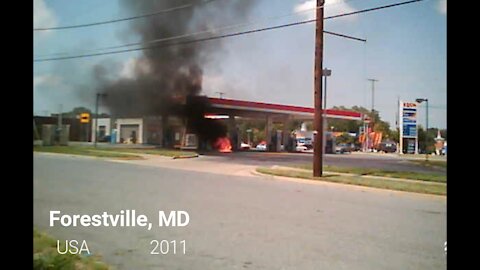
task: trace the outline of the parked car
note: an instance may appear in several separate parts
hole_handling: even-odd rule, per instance
[[[311,138],[298,138],[296,141],[297,146],[303,146],[307,148],[307,150],[313,149],[313,144]]]
[[[256,146],[256,150],[261,151],[265,151],[267,150],[267,146],[266,143],[261,143]]]
[[[252,147],[248,144],[242,142],[240,146],[241,149],[244,150],[250,150],[251,148]]]
[[[106,135],[101,137],[98,139],[98,142],[110,142],[111,138],[111,137],[110,135]]]
[[[352,148],[352,151],[361,151],[362,147],[361,148],[361,144],[354,144]]]
[[[297,145],[295,150],[298,152],[301,152],[306,151],[309,149],[304,145]]]
[[[345,143],[340,143],[342,144],[337,144],[335,147],[335,153],[339,153],[341,154],[345,153],[349,153],[353,150],[352,149],[350,145]]]
[[[394,153],[397,151],[397,147],[395,142],[389,141],[384,141],[378,145],[377,150],[379,152],[390,153]]]

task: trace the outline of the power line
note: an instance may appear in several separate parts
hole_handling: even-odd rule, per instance
[[[66,26],[35,28],[32,30],[37,31],[58,30],[78,28],[88,27],[100,25],[113,23],[131,20],[149,17],[159,15],[166,13],[183,9],[192,7],[199,4],[204,4],[215,1],[217,0],[206,0],[197,4],[192,3],[174,7],[162,10],[152,13],[145,14],[131,17],[95,22]],[[329,6],[341,4],[339,3],[335,3],[327,5]],[[303,12],[316,9],[316,8],[306,10],[300,11]],[[354,0],[346,0],[343,2],[349,2]]]
[[[90,57],[105,55],[122,53],[143,50],[168,47],[172,46],[183,45],[199,42],[214,40],[224,38],[236,36],[253,33],[276,29],[282,28],[290,26],[304,24],[311,21],[304,21],[300,22],[292,23],[289,24],[270,27],[234,33],[210,37],[171,43],[156,45],[148,47],[144,47],[107,52],[71,56],[51,58],[39,59],[34,59],[34,62],[40,62],[61,60]],[[345,36],[340,34],[334,34],[340,36]],[[349,37],[352,39],[357,39],[359,38]]]
[[[123,53],[127,52],[143,50],[166,47],[172,46],[189,44],[197,42],[207,41],[236,36],[271,30],[277,29],[316,22],[316,18],[311,20],[308,20],[297,22],[268,27],[233,33],[215,36],[172,43],[163,44],[152,46],[106,52],[79,55],[60,57],[49,58],[39,59],[34,59],[34,62],[40,62],[62,60],[80,58],[90,57],[113,54]],[[348,13],[327,17],[324,19],[330,19],[373,11],[412,3],[421,1],[425,0],[414,0],[374,8],[366,9]],[[350,38],[359,40],[364,41],[364,40],[356,38],[350,37]],[[336,34],[335,35],[340,36],[344,36],[346,35]],[[327,34],[332,34],[332,32],[328,32]]]
[[[306,12],[314,11],[320,8],[323,8],[323,6],[307,9],[301,10],[282,15],[264,18],[259,19],[254,21],[247,22],[226,26],[196,32],[161,38],[149,41],[137,42],[126,44],[84,50],[79,53],[85,53],[116,49],[126,47],[138,46],[143,45],[184,38],[203,34],[214,33],[220,31],[238,28],[245,26],[249,26],[259,24],[262,22],[266,21],[279,19]],[[39,55],[33,56],[37,58],[42,57],[67,56],[70,52],[59,52],[55,53]],[[324,4],[324,6],[333,6],[343,3],[341,2],[338,2],[330,4]],[[344,0],[344,2],[352,2],[357,0]],[[327,33],[332,35],[343,36],[339,34]],[[359,41],[364,41],[366,40],[360,39]]]
[[[174,40],[203,34],[214,33],[220,31],[232,29],[259,24],[264,21],[274,20],[283,18],[287,17],[301,13],[312,11],[317,9],[316,7],[309,9],[303,10],[278,16],[263,18],[253,21],[236,24],[221,27],[190,33],[173,36],[166,37],[152,40],[148,41],[125,44],[99,48],[84,50],[85,53],[106,50],[117,49],[119,48],[136,46]],[[67,52],[61,52],[57,53],[40,55],[35,56],[37,57],[47,57],[65,55],[70,53]]]
[[[367,42],[367,40],[365,39],[358,38],[342,34],[340,34],[328,31],[322,31],[326,34],[328,34],[341,37],[349,39],[357,40],[358,41]]]
[[[206,0],[197,4],[191,3],[178,6],[157,11],[153,13],[151,13],[130,17],[110,20],[90,23],[81,24],[66,26],[53,27],[45,28],[34,28],[33,31],[59,30],[77,28],[89,27],[93,26],[113,23],[131,20],[143,18],[160,15],[166,13],[183,9],[192,7],[199,4],[204,4],[218,0]]]

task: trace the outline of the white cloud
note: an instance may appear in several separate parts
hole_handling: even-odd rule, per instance
[[[45,0],[34,0],[34,28],[45,28],[56,27],[57,25],[57,19],[53,11],[49,8],[47,6],[44,1]],[[44,37],[52,33],[52,31],[39,31],[41,32],[36,32],[35,35],[37,38]]]
[[[55,108],[59,104],[54,104],[57,99],[69,91],[69,86],[64,84],[61,77],[53,75],[39,75],[34,77],[33,84],[34,107],[34,111],[37,115],[41,110],[44,115],[45,111]]]
[[[48,8],[44,1],[45,0],[33,0],[33,28],[42,28],[57,27],[57,18],[52,10],[53,9]],[[38,41],[44,40],[47,37],[51,35],[53,31],[48,30],[46,31],[35,31],[33,35],[34,46],[36,47],[38,45]]]
[[[339,14],[344,13],[348,13],[356,10],[348,4],[347,4],[345,0],[325,0],[324,15],[325,17]],[[316,15],[316,9],[315,11],[316,4],[316,0],[308,0],[299,4],[294,7],[294,12],[299,12],[304,11],[306,12],[299,13],[303,16],[308,20],[315,19]],[[348,18],[352,19],[356,16],[348,16],[342,18]]]
[[[33,87],[34,85],[34,91],[37,87],[42,86],[48,86],[52,87],[60,85],[62,83],[62,79],[60,77],[53,75],[41,75],[37,76],[34,76]]]
[[[438,3],[437,8],[440,13],[444,15],[447,13],[447,0],[439,0]]]
[[[294,8],[294,12],[299,12],[313,9],[316,5],[316,0],[309,0],[295,6]],[[313,10],[304,13],[302,13],[307,15],[304,15],[310,17],[313,16],[314,18],[315,14]]]

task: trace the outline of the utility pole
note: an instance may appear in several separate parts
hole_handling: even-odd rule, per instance
[[[62,104],[59,104],[59,108],[58,121],[58,125],[57,123],[58,127],[57,127],[60,131],[62,128],[62,112],[63,108]]]
[[[323,140],[323,151],[322,153],[325,157],[326,149],[326,137],[327,117],[327,77],[330,76],[332,71],[330,69],[326,68],[324,70],[323,68],[322,74],[324,78],[324,83],[325,85],[323,93],[324,93],[323,98],[323,128],[324,132],[322,140]]]
[[[396,107],[397,107],[395,120],[396,120],[395,124],[397,129],[398,127],[399,129],[399,118],[400,110],[399,112],[400,108],[399,110],[400,106],[400,96],[397,96],[397,100]]]
[[[33,126],[35,138],[36,140],[40,140],[41,138],[38,132],[37,127],[35,122],[35,118],[33,118]]]
[[[97,137],[98,117],[98,109],[99,99],[101,94],[99,93],[97,93],[96,96],[95,114],[95,118],[94,135],[94,148],[98,147],[97,146]]]
[[[98,113],[99,101],[100,97],[106,97],[106,94],[104,93],[97,93],[96,96],[95,114],[95,118],[94,135],[94,145],[95,149],[97,147],[98,133]]]
[[[403,146],[403,142],[401,142],[402,137],[400,133],[401,130],[400,125],[400,96],[397,96],[397,100],[396,107],[397,105],[396,118],[395,116],[396,122],[396,128],[398,132],[398,138],[399,142],[397,145],[397,153],[401,153],[402,155],[403,151],[402,146]]]
[[[375,82],[379,81],[375,79],[367,79],[372,82],[372,110],[371,108],[372,114],[374,113],[374,92],[375,88],[374,86]],[[373,118],[373,114],[372,116]]]
[[[421,103],[425,101],[426,103],[426,122],[425,139],[425,158],[427,162],[428,160],[428,154],[427,150],[428,140],[428,99],[426,98],[417,98],[416,101],[417,103]],[[418,138],[417,140],[417,145],[418,143]],[[418,147],[417,148],[418,150]]]
[[[62,133],[62,117],[63,105],[61,104],[59,104],[58,122],[57,125],[56,133],[56,137],[55,137],[57,141],[55,142],[59,144],[60,144]]]
[[[324,4],[325,0],[317,0],[316,11],[316,25],[315,48],[314,84],[314,147],[313,170],[313,177],[321,177],[323,173],[323,132],[322,97],[322,82],[323,60],[323,42]]]
[[[425,99],[426,105],[426,126],[425,143],[425,158],[427,162],[428,160],[428,154],[427,150],[428,142],[428,130],[429,126],[428,117],[429,112],[428,109],[428,99]]]
[[[367,79],[372,82],[372,102],[371,107],[372,105],[371,111],[372,115],[370,123],[371,127],[372,132],[373,130],[375,121],[374,123],[374,119],[375,115],[374,104],[374,91],[375,89],[374,84],[379,80],[373,79]],[[367,142],[367,151],[370,143],[371,144],[373,150],[373,139],[371,143],[370,141],[368,133],[366,138]]]

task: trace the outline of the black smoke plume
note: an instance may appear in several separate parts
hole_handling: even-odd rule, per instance
[[[203,113],[208,110],[208,102],[204,99],[195,99],[202,92],[202,83],[203,69],[208,62],[220,61],[222,40],[213,41],[190,43],[186,45],[166,46],[156,49],[143,50],[136,59],[132,76],[111,80],[107,70],[100,65],[95,68],[95,76],[97,80],[99,92],[106,93],[107,97],[104,102],[114,117],[132,117],[158,115],[177,115],[185,119],[189,130],[199,133],[200,137],[210,141],[225,135],[226,131],[225,127],[217,127],[214,121],[209,121],[203,118]],[[132,16],[154,12],[184,5],[193,6],[170,12],[131,21],[129,30],[125,38],[139,36],[144,47],[153,46],[149,41],[206,30],[210,27],[218,27],[223,25],[241,22],[251,7],[252,0],[142,0],[138,1],[126,0],[120,0],[121,7]],[[208,34],[167,41],[163,43],[182,42],[208,36],[213,34]]]

